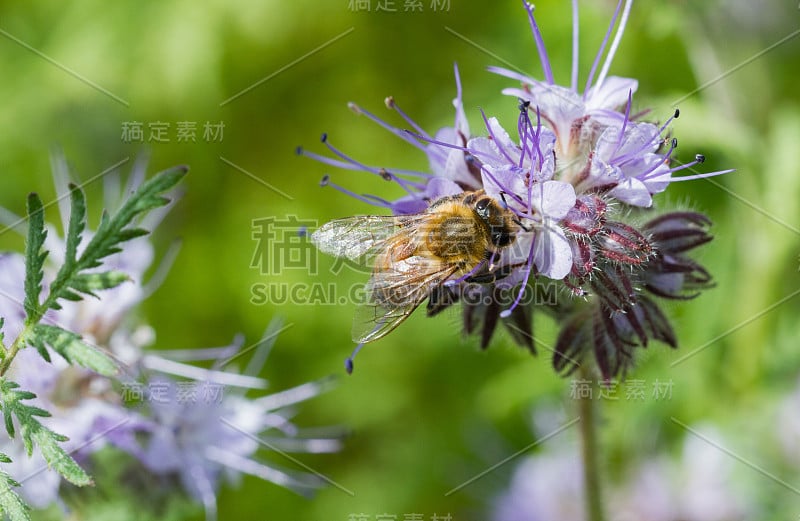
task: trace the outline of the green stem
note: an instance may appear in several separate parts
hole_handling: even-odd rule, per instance
[[[603,508],[601,485],[598,462],[598,455],[597,422],[595,416],[595,402],[592,395],[585,397],[579,397],[580,431],[584,475],[585,501],[588,521],[605,521],[605,516]],[[580,369],[581,379],[592,381],[592,373],[582,365]]]
[[[17,353],[24,347],[24,340],[32,328],[31,326],[26,325],[21,333],[16,338],[5,353],[0,363],[0,377],[4,377]]]

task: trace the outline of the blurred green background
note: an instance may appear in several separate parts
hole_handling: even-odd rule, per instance
[[[295,217],[317,221],[377,210],[317,184],[324,173],[353,190],[395,199],[398,189],[367,175],[336,170],[293,153],[298,145],[322,154],[321,134],[358,159],[378,165],[425,169],[425,156],[346,108],[348,100],[404,126],[382,103],[389,94],[429,132],[452,123],[453,62],[460,66],[466,110],[475,134],[481,131],[479,108],[513,123],[517,102],[498,93],[513,82],[485,72],[485,66],[509,63],[540,78],[541,71],[525,14],[519,3],[422,2],[422,12],[404,12],[404,1],[395,1],[395,13],[351,8],[346,1],[131,2],[112,3],[82,0],[62,5],[5,2],[0,7],[0,100],[1,205],[22,215],[27,191],[53,199],[49,151],[60,146],[79,180],[85,181],[125,158],[124,172],[147,150],[151,173],[182,162],[191,166],[183,197],[154,236],[161,254],[179,237],[183,245],[166,281],[140,311],[157,332],[157,347],[168,349],[223,345],[239,332],[254,342],[272,318],[281,315],[291,327],[279,338],[263,375],[275,391],[332,374],[341,376],[337,388],[303,406],[296,420],[302,426],[344,425],[350,432],[340,454],[298,456],[300,460],[355,494],[330,486],[309,500],[251,477],[220,492],[220,519],[345,520],[355,513],[434,516],[449,513],[456,520],[487,520],[493,499],[509,484],[513,460],[454,493],[445,493],[534,441],[532,411],[548,408],[574,418],[569,380],[554,375],[546,348],[534,359],[500,333],[486,353],[461,336],[456,312],[430,320],[417,313],[393,334],[361,351],[353,376],[344,374],[343,361],[352,348],[349,330],[354,304],[253,303],[250,295],[254,284],[335,284],[337,298],[365,277],[350,270],[332,275],[333,259],[314,253],[318,269],[264,273],[250,266],[258,243],[252,239],[253,219]],[[706,171],[734,167],[738,172],[708,181],[677,183],[655,200],[659,208],[688,207],[709,213],[716,238],[700,255],[719,285],[692,302],[668,306],[682,346],[675,353],[660,345],[641,353],[633,378],[674,382],[671,400],[604,402],[603,456],[613,473],[655,451],[672,451],[687,433],[670,420],[715,423],[732,435],[732,450],[794,484],[800,483],[800,469],[780,466],[769,448],[774,404],[796,385],[800,371],[799,298],[782,299],[799,291],[800,97],[797,87],[800,38],[791,38],[748,63],[744,62],[800,28],[800,13],[793,3],[756,4],[732,0],[698,3],[637,1],[611,73],[640,79],[635,109],[653,108],[652,118],[663,121],[680,99],[681,117],[673,125],[682,162],[701,152],[707,156]],[[568,83],[570,56],[570,3],[538,1],[537,16],[558,81]],[[581,2],[581,82],[585,77],[614,8],[612,2]],[[797,516],[797,496],[747,467],[776,515]],[[124,124],[143,122],[144,143],[128,143],[121,138]],[[537,338],[551,346],[555,330],[548,318],[536,317]],[[197,122],[195,143],[177,142],[177,128],[181,121]],[[148,142],[150,123],[168,122],[167,142]],[[22,237],[8,232],[0,235],[2,249],[22,249]],[[204,139],[204,123],[224,123],[223,139]],[[91,182],[86,189],[98,209],[102,182]],[[672,367],[681,356],[702,347],[698,354]],[[274,464],[294,465],[275,455]]]

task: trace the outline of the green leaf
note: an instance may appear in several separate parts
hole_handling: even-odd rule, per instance
[[[109,218],[106,214],[102,219],[97,231],[87,246],[79,261],[79,265],[83,268],[119,250],[114,249],[118,244],[144,234],[139,228],[126,229],[136,216],[144,212],[166,205],[170,200],[159,195],[175,186],[188,171],[187,167],[179,166],[162,172],[142,184],[125,202],[116,214]]]
[[[34,322],[38,321],[37,313],[39,309],[39,298],[43,276],[43,264],[47,254],[41,252],[46,236],[46,231],[44,227],[44,208],[41,200],[36,193],[32,193],[28,196],[27,209],[29,224],[25,252],[25,258],[26,274],[24,284],[25,294],[24,307],[28,321]]]
[[[79,274],[72,278],[70,282],[70,287],[82,293],[95,296],[95,291],[109,289],[113,288],[127,281],[131,280],[129,276],[123,272],[113,270],[99,273],[85,273]],[[71,298],[67,293],[63,298]],[[80,296],[73,294],[80,299]]]
[[[180,166],[161,172],[142,184],[123,204],[117,213],[110,217],[105,211],[102,215],[99,226],[81,254],[74,263],[67,260],[58,273],[51,286],[51,291],[41,308],[41,313],[58,305],[57,300],[62,298],[75,299],[75,294],[70,292],[70,288],[79,292],[94,295],[93,291],[114,287],[125,280],[116,272],[89,275],[82,272],[88,269],[99,267],[103,258],[121,251],[119,244],[149,232],[131,225],[135,218],[145,212],[167,204],[169,200],[158,195],[175,186],[188,171],[186,167]],[[74,249],[67,253],[76,253],[85,221],[85,201],[83,195],[77,187],[71,187],[73,212],[77,212],[75,217],[70,219],[68,243]]]
[[[27,341],[41,352],[45,345],[49,346],[71,364],[78,364],[106,376],[111,376],[117,373],[117,365],[113,360],[97,348],[83,341],[82,336],[59,327],[43,324],[37,324],[27,338]]]
[[[29,508],[22,500],[13,488],[21,486],[4,471],[0,469],[0,512],[6,515],[12,521],[30,521]],[[0,454],[0,462],[5,463],[10,463],[11,459],[4,454]]]
[[[62,441],[67,441],[66,437],[56,434],[46,428],[42,428],[31,431],[31,436],[38,447],[42,455],[49,465],[70,482],[78,486],[94,485],[92,479],[58,443]]]
[[[92,480],[58,443],[67,441],[67,437],[56,433],[40,423],[36,417],[41,415],[42,409],[22,403],[34,394],[24,391],[18,390],[19,385],[13,382],[0,377],[0,399],[10,436],[14,437],[14,429],[10,418],[12,414],[19,423],[20,436],[25,446],[27,453],[31,455],[34,444],[39,447],[41,453],[47,463],[67,480],[76,485],[81,486],[92,484]]]
[[[13,417],[10,410],[6,407],[3,407],[4,422],[8,434],[10,438],[14,438],[16,433],[14,424],[13,423]]]
[[[66,240],[65,257],[65,262],[61,269],[67,271],[71,269],[77,258],[77,250],[80,244],[86,221],[86,206],[85,197],[81,189],[70,182],[69,188],[70,192],[71,204],[69,223]]]

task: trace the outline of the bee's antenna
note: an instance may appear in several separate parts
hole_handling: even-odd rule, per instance
[[[513,215],[512,221],[527,232],[532,229],[522,223],[522,222],[516,214]],[[503,210],[509,210],[508,204],[506,198],[506,191],[500,191],[499,193],[501,200],[502,206],[501,204]]]
[[[528,226],[527,226],[515,215],[512,220],[512,221],[520,227],[527,232],[530,232],[532,228]]]
[[[502,203],[502,207],[503,211],[508,209],[508,204],[506,199],[506,195],[505,191],[500,191],[499,193]]]

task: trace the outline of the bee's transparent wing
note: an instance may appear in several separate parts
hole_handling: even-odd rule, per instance
[[[311,235],[312,242],[323,252],[339,257],[345,257],[351,260],[356,260],[368,253],[375,250],[383,242],[393,235],[404,222],[401,218],[393,216],[355,216],[335,220],[325,223]]]
[[[371,342],[384,336],[394,329],[412,313],[429,295],[432,288],[444,282],[457,270],[456,266],[417,256],[413,256],[375,271],[370,279],[364,287],[363,301],[357,309],[353,324],[352,335],[353,341],[359,343]]]

